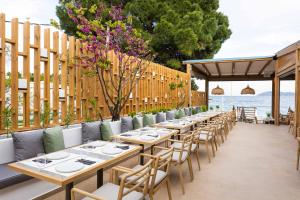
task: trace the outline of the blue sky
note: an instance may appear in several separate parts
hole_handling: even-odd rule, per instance
[[[231,38],[226,41],[219,52],[215,56],[215,58],[237,57],[250,56],[261,56],[274,54],[279,50],[292,43],[300,39],[300,28],[299,24],[300,14],[299,10],[300,4],[300,0],[241,0],[220,0],[220,6],[219,10],[226,14],[229,18],[230,23],[230,27],[233,32]],[[40,23],[49,23],[51,18],[57,19],[55,13],[55,6],[59,0],[0,0],[0,12],[4,12],[8,20],[14,17],[18,17],[20,21],[24,21],[29,17],[31,22]],[[220,83],[214,82],[210,84],[210,90],[218,84],[225,89],[225,95],[239,95],[240,90],[248,84],[254,88],[258,93],[271,90],[271,82],[226,82]],[[294,82],[283,82],[281,87],[282,91],[294,91]],[[203,82],[198,81],[201,90],[205,89]]]

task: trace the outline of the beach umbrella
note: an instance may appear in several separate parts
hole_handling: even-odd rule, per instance
[[[220,88],[218,84],[217,87],[213,89],[212,90],[211,94],[214,95],[224,95],[224,89]]]
[[[247,87],[243,89],[242,88],[241,95],[255,95],[255,90],[252,88],[248,86],[250,85],[247,85]]]

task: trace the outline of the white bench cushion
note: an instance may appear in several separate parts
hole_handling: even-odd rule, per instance
[[[15,152],[13,143],[13,139],[11,138],[7,138],[3,139],[0,139],[0,164],[3,164],[13,162],[15,161]]]
[[[65,148],[69,148],[75,146],[81,145],[82,143],[82,130],[81,126],[77,126],[75,127],[70,127],[66,129],[63,129],[63,133],[64,141]]]

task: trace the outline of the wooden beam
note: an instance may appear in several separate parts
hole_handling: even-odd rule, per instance
[[[248,65],[246,70],[245,75],[248,75],[248,73],[250,69],[253,62],[254,61],[250,61]]]
[[[192,96],[191,89],[191,74],[192,66],[189,64],[187,64],[187,69],[186,67],[188,78],[188,106],[191,106],[192,101],[191,100],[191,94]]]
[[[218,72],[218,75],[221,76],[221,71],[220,70],[219,63],[216,63],[216,67]]]
[[[275,73],[274,82],[274,115],[275,125],[279,125],[280,109],[280,79],[277,73]],[[275,72],[279,71],[278,70],[278,61],[276,60],[275,68]]]
[[[193,68],[192,66],[192,71],[193,71],[201,75],[202,76],[204,77],[202,78],[207,78],[207,73],[206,73],[200,69],[194,66]]]
[[[275,101],[274,102],[275,96],[275,82],[273,78],[272,80],[272,104],[271,111],[273,119],[275,115],[274,109],[275,107],[274,103]]]
[[[263,66],[259,72],[258,76],[259,74],[260,76],[269,65],[273,60],[270,60],[266,62]]]
[[[205,81],[205,103],[208,108],[209,101],[209,97],[208,99],[209,95],[209,81],[207,78]]]
[[[222,77],[216,76],[214,76],[208,77],[209,82],[210,81],[257,81],[272,80],[272,77],[267,77],[255,75],[247,75],[249,76],[241,75],[228,75],[224,76],[220,76]]]
[[[299,46],[296,51],[296,62],[295,79],[295,121],[296,131],[300,126],[300,51]],[[297,135],[297,131],[295,135],[299,137],[300,135]]]
[[[208,76],[211,76],[211,74],[206,65],[206,64],[203,63],[202,65],[208,74]]]

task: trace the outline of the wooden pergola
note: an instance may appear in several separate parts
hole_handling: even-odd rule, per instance
[[[274,55],[270,56],[256,57],[228,58],[224,59],[189,60],[182,62],[187,66],[187,70],[190,71],[192,77],[203,79],[205,80],[206,104],[208,104],[208,87],[210,81],[260,81],[267,80],[272,81],[272,112],[276,125],[279,125],[280,109],[280,80],[295,80],[296,87],[295,96],[296,127],[300,127],[300,41],[299,41],[283,49]]]

